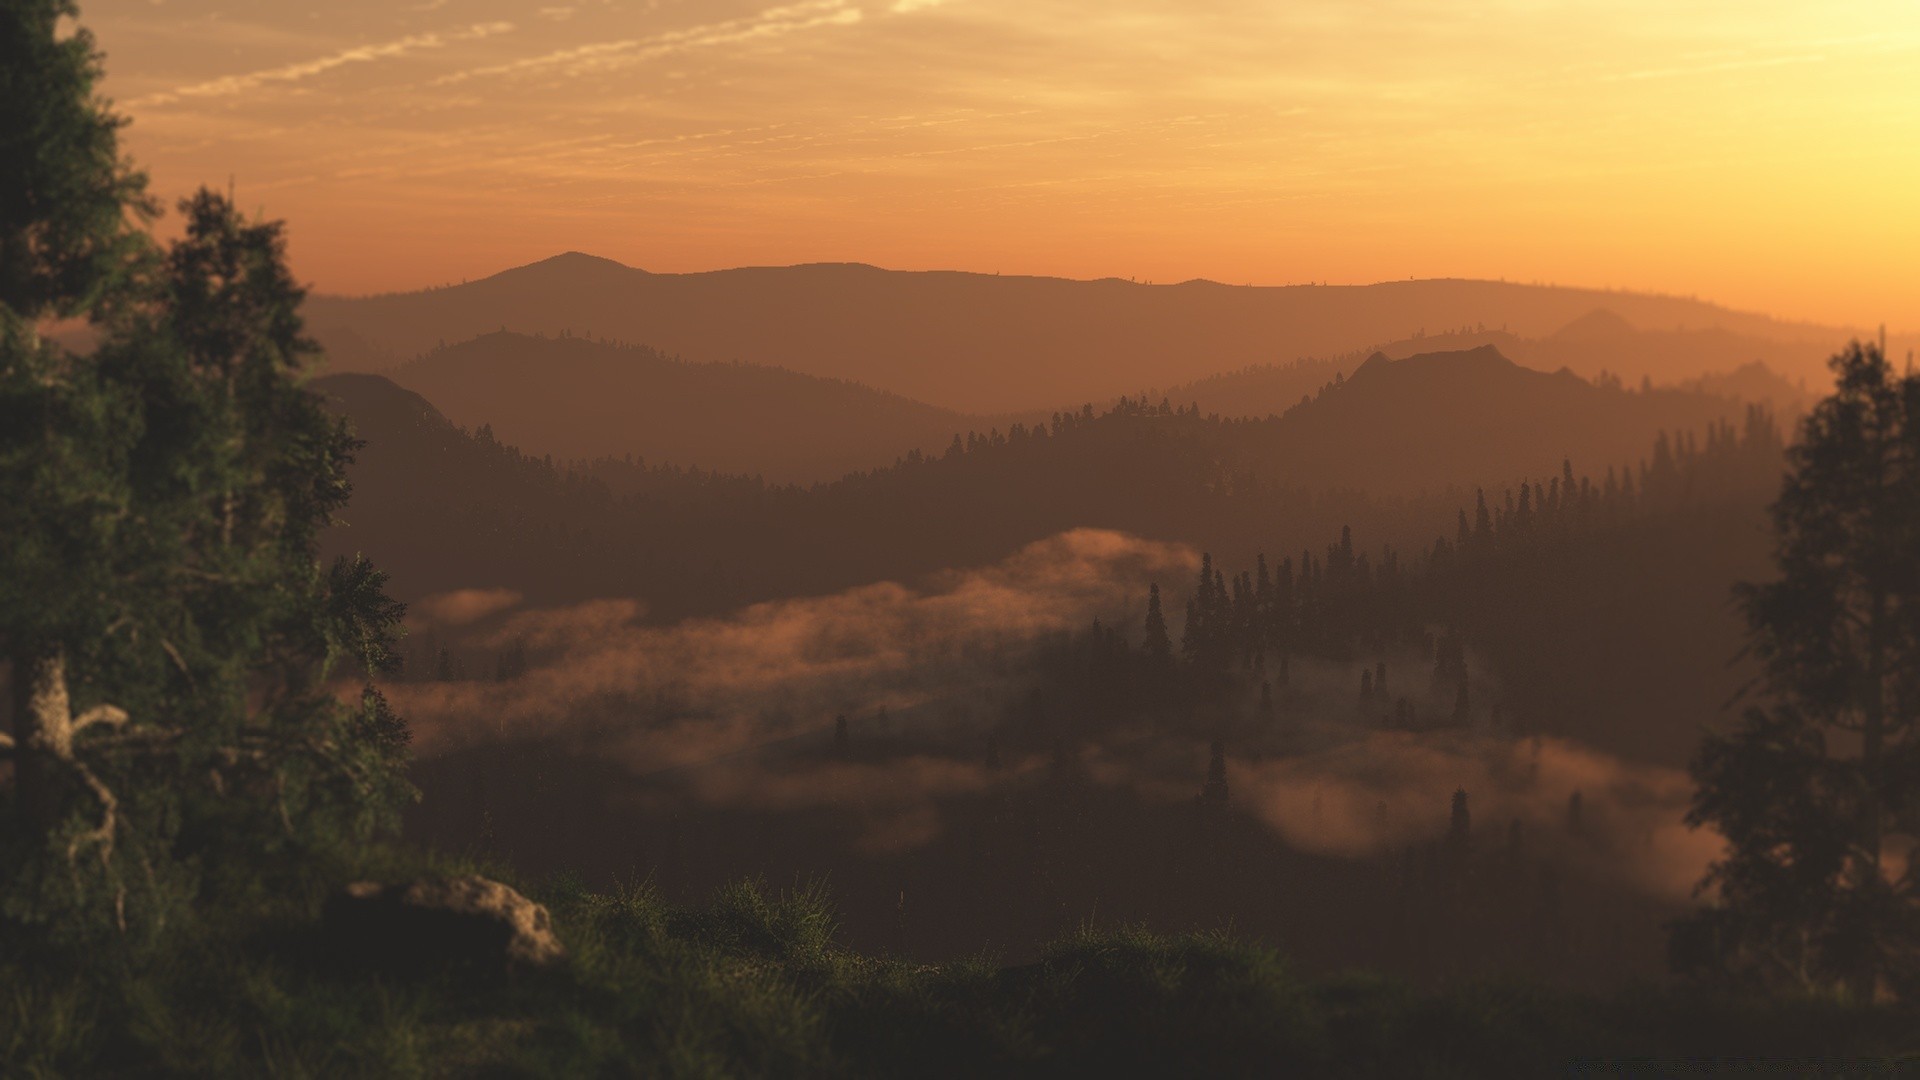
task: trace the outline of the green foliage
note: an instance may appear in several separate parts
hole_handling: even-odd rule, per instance
[[[1017,967],[981,960],[926,966],[850,953],[823,934],[833,916],[817,886],[774,896],[755,882],[725,887],[699,908],[673,908],[644,882],[597,894],[565,879],[530,891],[549,907],[573,958],[564,970],[489,981],[454,972],[400,978],[343,967],[315,931],[323,874],[304,892],[223,910],[222,928],[196,927],[139,970],[110,977],[18,954],[0,960],[0,1073],[23,1076],[110,1073],[211,1076],[452,1075],[868,1076],[1257,1075],[1492,1077],[1558,1075],[1577,1063],[1631,1062],[1639,1074],[1685,1075],[1691,1056],[1799,1057],[1806,1075],[1893,1075],[1898,1055],[1911,1052],[1912,1014],[1818,998],[1752,999],[1644,990],[1614,998],[1565,997],[1517,986],[1469,984],[1431,992],[1368,976],[1306,977],[1270,950],[1218,934],[1166,937],[1135,928],[1085,929]],[[371,848],[356,862],[329,862],[328,875],[394,878],[472,870],[458,861]]]
[[[242,220],[225,199],[206,190],[180,203],[184,234],[160,253],[136,226],[151,213],[139,177],[117,158],[116,120],[91,91],[100,69],[89,38],[60,25],[76,13],[71,3],[24,0],[0,6],[0,536],[0,649],[14,694],[13,732],[0,738],[14,775],[0,812],[0,915],[67,940],[150,946],[207,883],[273,879],[282,865],[397,825],[397,809],[412,793],[402,777],[407,732],[375,691],[341,701],[342,691],[392,665],[401,607],[383,595],[384,576],[360,559],[320,565],[317,540],[349,495],[345,470],[358,443],[302,383],[316,356],[297,314],[303,293],[288,273],[280,225]],[[92,319],[103,341],[95,352],[77,356],[38,337],[36,319],[81,314]]]
[[[94,92],[102,70],[92,37],[82,28],[62,36],[61,22],[78,14],[73,0],[9,0],[0,6],[0,322],[87,314],[111,296],[146,252],[145,238],[134,225],[152,212],[143,195],[145,180],[120,157],[116,132],[123,123]]]
[[[1920,993],[1920,860],[1896,871],[1895,853],[1920,842],[1920,559],[1920,377],[1895,375],[1879,347],[1855,344],[1833,359],[1836,389],[1812,411],[1788,457],[1789,471],[1773,511],[1780,579],[1739,589],[1753,652],[1763,664],[1770,704],[1750,709],[1731,732],[1710,736],[1692,765],[1698,788],[1689,823],[1717,828],[1729,845],[1703,884],[1713,904],[1677,929],[1675,961],[1696,972],[1807,988],[1845,986],[1857,996]]]

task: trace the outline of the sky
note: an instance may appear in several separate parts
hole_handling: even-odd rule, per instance
[[[1660,291],[1831,325],[1915,327],[1920,310],[1920,5],[1907,0],[1659,0],[794,0],[339,0],[323,5],[195,0],[83,0],[82,19],[107,55],[106,92],[132,121],[125,144],[168,199],[203,183],[233,187],[243,208],[288,221],[295,272],[322,292],[357,294],[453,283],[575,249],[658,272],[848,260],[896,268],[1265,284],[1465,277]]]

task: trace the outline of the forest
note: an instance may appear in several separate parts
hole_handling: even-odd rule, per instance
[[[290,269],[290,228],[205,187],[165,208],[119,144],[124,121],[96,91],[104,60],[70,0],[0,0],[0,819],[0,1072],[9,1075],[1142,1075],[1509,1076],[1782,1068],[1793,1075],[1900,1076],[1914,1068],[1920,953],[1920,378],[1879,339],[1831,341],[1822,383],[1804,379],[1806,344],[1756,316],[1704,331],[1654,321],[1700,304],[1616,297],[1639,325],[1576,294],[1453,282],[1355,291],[1321,308],[1291,293],[1172,287],[1139,307],[1216,323],[1155,369],[1163,339],[1128,343],[1113,296],[1134,283],[907,276],[845,265],[668,277],[569,255],[461,287],[355,300],[310,296]],[[779,309],[799,288],[872,302],[875,347],[792,311],[790,366],[768,360],[783,327],[738,319],[702,335],[704,304]],[[968,385],[934,362],[887,381],[887,342],[999,311],[997,331],[940,336],[974,350]],[[1251,362],[1244,341],[1264,319],[1318,353]],[[621,312],[620,341],[551,325]],[[1054,361],[1074,349],[1116,358],[1092,379]],[[1115,391],[1146,370],[1169,390]]]

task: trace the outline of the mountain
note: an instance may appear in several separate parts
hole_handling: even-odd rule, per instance
[[[449,422],[422,397],[376,375],[333,376],[315,382],[367,442],[350,472],[355,497],[324,541],[327,555],[363,551],[392,576],[393,593],[406,601],[458,589],[509,589],[534,606],[618,597],[639,599],[654,622],[727,613],[761,601],[828,595],[876,582],[918,583],[956,568],[987,566],[1035,541],[1077,528],[1105,528],[1209,551],[1224,568],[1318,550],[1349,526],[1357,549],[1383,570],[1457,536],[1458,513],[1475,511],[1474,484],[1484,484],[1493,515],[1524,516],[1523,481],[1536,483],[1530,506],[1563,505],[1561,454],[1570,452],[1582,499],[1573,515],[1602,547],[1536,567],[1547,580],[1507,582],[1519,599],[1482,644],[1498,656],[1531,657],[1543,641],[1581,654],[1580,681],[1554,680],[1551,666],[1509,664],[1509,701],[1567,732],[1625,752],[1677,761],[1693,748],[1690,723],[1726,697],[1724,660],[1738,648],[1739,625],[1724,602],[1732,582],[1766,570],[1765,504],[1776,490],[1782,462],[1776,430],[1758,421],[1736,431],[1727,421],[1741,406],[1694,390],[1637,391],[1524,369],[1486,348],[1393,360],[1380,356],[1279,418],[1234,421],[1140,402],[965,439],[959,448],[805,489],[614,458],[566,469]],[[1571,576],[1583,591],[1572,605],[1542,606]],[[1607,481],[1631,462],[1633,495]],[[1185,581],[1161,581],[1178,612]],[[1638,499],[1632,518],[1614,510]]]
[[[1257,365],[1196,380],[1152,395],[1199,404],[1203,412],[1256,417],[1282,413],[1337,378],[1350,376],[1369,356],[1380,354],[1392,359],[1492,347],[1521,366],[1545,372],[1566,370],[1593,382],[1648,382],[1763,404],[1785,417],[1799,413],[1808,396],[1803,384],[1825,382],[1822,365],[1828,350],[1730,332],[1638,330],[1612,311],[1596,309],[1542,338],[1522,337],[1508,331],[1471,327],[1417,336],[1326,358]],[[1779,373],[1796,372],[1799,384]]]
[[[391,373],[396,383],[426,395],[448,419],[469,428],[488,424],[499,438],[531,453],[570,458],[634,455],[729,473],[763,476],[775,483],[812,483],[891,463],[912,450],[942,450],[958,433],[994,424],[842,380],[817,377],[755,364],[683,362],[642,346],[623,346],[571,336],[545,337],[498,331],[426,354]]]
[[[1378,352],[1345,377],[1275,419],[1250,427],[1246,439],[1249,464],[1293,481],[1355,487],[1375,495],[1400,495],[1457,484],[1493,484],[1519,476],[1557,476],[1565,459],[1588,471],[1633,462],[1664,432],[1688,432],[1744,419],[1745,403],[1697,390],[1661,388],[1642,391],[1592,383],[1564,370],[1552,373],[1521,367],[1490,345],[1467,350],[1425,353],[1397,360]]]
[[[1056,408],[1071,402],[1101,401],[1255,364],[1334,355],[1416,337],[1429,327],[1496,325],[1519,337],[1542,338],[1599,307],[1615,311],[1635,326],[1710,328],[1783,345],[1810,365],[1843,343],[1846,331],[1776,321],[1687,299],[1469,280],[1406,281],[1363,286],[1243,287],[1200,281],[1161,285],[948,272],[901,272],[854,264],[821,264],[659,275],[573,252],[459,286],[363,298],[311,297],[304,308],[311,330],[329,351],[333,371],[389,371],[439,345],[495,330],[631,340],[692,361],[742,361],[864,383],[949,409],[990,413]]]
[[[1482,484],[1496,500],[1525,480],[1560,476],[1565,460],[1598,483],[1610,469],[1638,461],[1666,433],[1690,437],[1745,419],[1741,403],[1696,390],[1634,390],[1520,368],[1491,348],[1399,359],[1378,356],[1284,415],[1258,420],[1218,419],[1184,408],[1127,402],[1105,413],[1062,414],[1048,424],[970,434],[937,456],[912,451],[897,463],[808,489],[772,487],[757,479],[607,457],[572,469],[523,454],[485,430],[462,430],[420,396],[376,375],[345,375],[316,380],[368,442],[352,472],[356,495],[329,550],[366,550],[395,572],[395,586],[404,597],[463,587],[507,587],[547,601],[641,595],[661,617],[722,611],[760,600],[827,592],[878,579],[908,580],[949,567],[985,564],[1036,540],[1074,528],[1095,527],[1199,545],[1244,562],[1260,550],[1296,550],[1351,525],[1363,535],[1410,548],[1452,531],[1454,513]]]

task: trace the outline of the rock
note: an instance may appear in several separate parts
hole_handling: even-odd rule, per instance
[[[488,967],[548,967],[564,959],[566,951],[554,934],[549,911],[506,885],[478,876],[424,878],[409,883],[389,885],[367,881],[352,883],[328,900],[322,922],[332,945],[364,959],[389,966],[435,967],[464,964]]]

